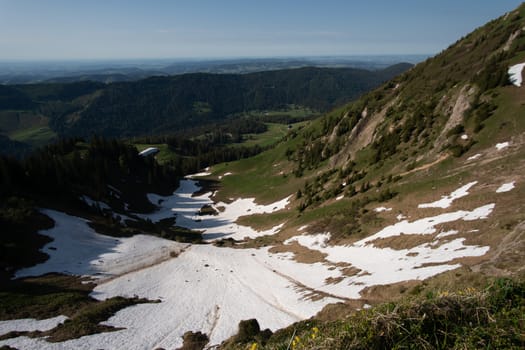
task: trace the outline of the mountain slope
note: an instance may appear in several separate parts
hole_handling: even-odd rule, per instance
[[[450,249],[446,244],[462,242],[472,247],[487,247],[486,252],[475,258],[450,258],[451,263],[468,266],[475,271],[491,275],[523,274],[523,257],[520,253],[504,255],[503,251],[515,251],[524,244],[522,227],[525,220],[522,183],[525,170],[525,120],[525,90],[510,83],[507,73],[510,67],[525,60],[524,11],[522,7],[478,29],[439,54],[350,104],[336,110],[298,132],[292,132],[284,142],[275,149],[253,159],[211,168],[216,177],[228,172],[234,174],[222,179],[223,189],[217,195],[220,199],[239,196],[255,196],[264,201],[276,200],[284,193],[295,194],[293,204],[295,212],[291,211],[281,232],[270,239],[254,241],[254,245],[263,244],[280,245],[279,251],[293,251],[300,262],[318,250],[330,257],[329,248],[364,244],[418,255],[412,249],[429,245],[435,250]],[[284,221],[282,214],[247,218],[243,221],[262,228]],[[476,211],[490,208],[486,214],[460,221],[444,219],[449,215]],[[308,238],[294,238],[302,248],[286,243],[291,238],[309,233],[313,241],[323,242],[329,246],[322,249],[305,243]],[[382,287],[362,289],[361,296],[382,299]],[[378,235],[386,228],[396,235]],[[449,201],[439,202],[441,196],[449,196]],[[423,222],[439,222],[429,228]],[[403,227],[405,220],[414,228]],[[451,280],[461,283],[452,273]],[[455,247],[459,251],[470,249],[465,247]],[[455,194],[466,192],[456,199]]]
[[[186,331],[207,333],[199,340],[214,345],[235,332],[240,319],[258,318],[263,328],[276,329],[316,314],[316,320],[300,322],[281,332],[261,331],[251,322],[252,333],[243,332],[233,339],[233,348],[259,347],[269,338],[269,347],[281,348],[293,342],[294,327],[301,339],[312,339],[309,321],[325,326],[323,344],[305,344],[312,348],[337,346],[348,348],[351,340],[369,336],[355,347],[406,346],[407,339],[437,346],[520,346],[523,342],[523,283],[502,283],[484,293],[472,289],[482,290],[497,276],[524,279],[525,217],[525,89],[509,83],[508,68],[525,60],[525,5],[473,32],[439,54],[357,100],[290,132],[276,147],[249,159],[216,165],[182,182],[175,193],[163,195],[145,193],[156,189],[154,179],[169,180],[169,169],[138,157],[132,148],[112,143],[89,146],[87,153],[64,150],[59,158],[50,151],[42,165],[36,159],[25,167],[15,166],[13,181],[29,181],[33,188],[51,192],[39,207],[49,207],[53,189],[64,189],[75,204],[90,203],[92,209],[66,213],[46,211],[58,224],[47,232],[54,236],[75,226],[80,237],[70,247],[46,245],[45,251],[54,258],[60,257],[63,249],[78,250],[95,229],[124,234],[141,227],[153,227],[152,234],[177,238],[176,233],[164,231],[175,223],[196,230],[211,245],[181,246],[170,252],[175,243],[156,239],[154,243],[132,246],[137,236],[113,239],[82,256],[66,253],[60,272],[73,265],[76,271],[88,270],[92,278],[101,278],[91,294],[100,301],[119,296],[159,299],[159,303],[124,309],[103,324],[124,328],[117,332],[89,335],[67,334],[68,343],[52,344],[41,338],[28,338],[29,334],[8,334],[0,344],[47,348],[97,346],[104,342],[104,347],[174,348],[182,345],[181,337],[192,338]],[[420,298],[417,305],[391,304],[349,317],[356,310],[407,296]],[[79,189],[74,182],[63,188],[60,176],[76,170],[70,161],[85,165],[77,176],[85,181]],[[131,195],[134,186],[139,186],[153,212],[139,212]],[[138,267],[123,262],[151,254],[155,262]],[[42,273],[58,271],[52,260],[34,267]],[[18,211],[4,210],[9,219],[20,219],[26,213],[22,204]],[[54,188],[41,188],[42,183],[30,177],[33,168],[42,180],[53,182]],[[450,312],[453,321],[441,323],[443,312]],[[58,312],[48,312],[41,316],[53,321]],[[96,178],[91,179],[90,167],[96,170]],[[387,322],[386,316],[396,318],[394,323]],[[344,319],[333,324],[323,320]]]

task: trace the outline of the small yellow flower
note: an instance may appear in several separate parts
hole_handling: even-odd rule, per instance
[[[256,350],[258,346],[258,344],[257,343],[253,343],[250,348],[250,350]]]
[[[310,339],[315,339],[317,336],[319,332],[319,329],[318,328],[314,326],[312,329],[312,332],[310,337],[312,338]]]
[[[295,336],[292,342],[292,349],[294,349],[300,344],[301,340],[299,336]]]

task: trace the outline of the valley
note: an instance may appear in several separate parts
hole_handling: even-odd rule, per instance
[[[525,273],[525,89],[521,83],[525,58],[525,9],[523,5],[473,31],[435,56],[412,67],[395,66],[370,79],[369,72],[305,68],[240,75],[193,74],[108,84],[85,82],[2,86],[0,102],[0,121],[7,145],[17,148],[16,140],[43,146],[18,158],[0,155],[0,226],[5,229],[0,242],[0,347],[7,349],[205,349],[494,348],[520,348],[524,345]],[[56,135],[64,137],[49,145],[45,139]],[[155,146],[155,155],[138,153]],[[355,74],[365,77],[358,85]]]

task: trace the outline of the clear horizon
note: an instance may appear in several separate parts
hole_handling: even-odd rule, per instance
[[[384,54],[363,54],[341,55],[331,55],[291,56],[226,56],[176,57],[147,57],[143,58],[139,57],[109,58],[71,58],[67,59],[59,58],[48,58],[38,59],[34,58],[20,59],[6,59],[0,58],[0,63],[52,63],[56,62],[75,63],[106,63],[115,62],[119,63],[150,62],[179,62],[183,63],[187,62],[224,61],[259,60],[301,60],[328,59],[351,60],[379,58],[415,57],[431,57],[437,53],[417,54],[390,54],[386,53]]]
[[[421,55],[428,56],[438,53],[469,32],[517,7],[522,2],[517,0],[485,1],[464,0],[460,2],[448,0],[423,2],[414,0],[391,1],[372,0],[365,3],[339,0],[316,1],[312,0],[268,0],[264,2],[252,0],[226,0],[221,2],[209,0],[160,0],[152,1],[94,0],[90,2],[61,0],[0,0],[0,61],[114,61],[137,60],[199,60],[222,59],[370,56]]]

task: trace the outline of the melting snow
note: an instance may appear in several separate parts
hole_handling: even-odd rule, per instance
[[[204,171],[190,175],[187,176],[187,178],[189,178],[202,177],[211,175],[210,168],[208,167],[204,169]]]
[[[399,221],[407,218],[406,216],[402,214],[398,214],[396,217],[397,220]]]
[[[373,210],[376,212],[381,212],[390,211],[393,209],[391,208],[382,207],[378,207]]]
[[[375,234],[356,242],[355,245],[363,247],[368,243],[381,238],[386,238],[403,234],[432,234],[436,232],[435,226],[440,224],[459,220],[470,221],[487,218],[495,207],[495,204],[489,204],[477,208],[471,211],[460,210],[454,212],[446,213],[431,217],[424,218],[411,222],[404,220],[390,226],[386,227]]]
[[[510,191],[515,188],[515,181],[513,181],[509,183],[506,183],[500,186],[496,191],[496,193],[501,193]]]
[[[51,318],[42,320],[30,319],[20,319],[14,320],[0,321],[0,336],[1,336],[13,331],[27,332],[38,331],[46,331],[54,328],[69,318],[62,315],[55,317]]]
[[[330,246],[325,242],[330,238],[329,234],[322,234],[314,236],[295,236],[287,242],[296,241],[300,244],[310,249],[319,251],[327,255],[326,260],[335,264],[346,263],[362,271],[355,275],[348,277],[342,274],[343,280],[335,284],[329,284],[318,287],[318,289],[337,296],[344,296],[352,298],[360,298],[360,293],[364,288],[375,285],[391,284],[414,279],[418,280],[427,278],[442,272],[458,268],[461,264],[449,264],[453,259],[470,256],[482,256],[488,251],[490,247],[468,246],[463,244],[465,238],[459,238],[436,247],[430,244],[422,244],[412,248],[396,250],[389,248],[379,248],[372,245],[361,246],[357,244],[346,246]]]
[[[218,178],[219,180],[223,178],[224,177],[231,175],[233,174],[231,172],[227,172],[222,175],[218,176]]]
[[[477,154],[476,154],[472,156],[467,158],[467,161],[474,160],[475,160],[481,157],[483,155],[479,153]]]
[[[92,199],[88,196],[86,195],[82,195],[81,198],[86,204],[92,207],[97,207],[103,210],[111,210],[110,206],[104,202],[100,201],[96,201]]]
[[[7,344],[21,348],[56,349],[72,348],[79,349],[107,348],[112,349],[176,348],[182,346],[182,336],[187,330],[201,331],[209,335],[212,344],[217,344],[236,333],[238,321],[256,317],[263,328],[278,329],[300,320],[313,316],[327,304],[342,301],[338,298],[328,297],[313,301],[306,297],[309,290],[298,288],[298,283],[303,283],[311,288],[324,285],[326,277],[340,277],[340,271],[330,271],[324,264],[303,264],[295,262],[290,254],[270,254],[267,249],[244,249],[220,248],[210,245],[185,245],[149,236],[153,243],[146,240],[134,241],[134,237],[117,240],[94,234],[83,219],[52,211],[44,211],[58,223],[53,230],[57,240],[69,239],[69,259],[62,260],[63,267],[70,265],[76,266],[75,257],[79,257],[78,262],[97,261],[101,264],[87,270],[92,273],[103,269],[114,278],[102,280],[91,295],[101,300],[115,296],[138,296],[162,302],[154,304],[141,304],[121,310],[104,323],[124,329],[113,332],[96,334],[60,343],[49,343],[42,339],[21,337],[0,341],[0,346]],[[136,263],[137,258],[159,254],[163,247],[172,245],[180,249],[178,258],[147,262],[132,269],[120,269]],[[56,270],[57,264],[40,264],[39,274]],[[27,320],[8,321],[18,330],[26,329]],[[89,248],[76,242],[92,241],[98,249],[92,249],[88,255],[83,251]],[[51,253],[51,261],[61,257],[65,251],[58,249]],[[74,233],[74,237],[68,238],[70,233]],[[78,270],[70,272],[87,272]]]
[[[137,214],[137,216],[156,222],[165,218],[176,216],[176,224],[182,227],[202,231],[204,239],[210,240],[228,237],[236,239],[242,239],[246,237],[253,238],[264,235],[276,234],[282,226],[282,224],[265,231],[257,231],[250,227],[239,225],[234,222],[240,217],[248,215],[270,213],[283,209],[289,204],[290,196],[269,205],[257,205],[254,198],[239,198],[230,203],[221,202],[214,204],[210,198],[212,193],[206,193],[199,196],[192,195],[201,188],[192,180],[181,180],[179,189],[173,195],[164,197],[156,194],[148,194],[148,199],[154,204],[159,206],[158,210],[150,214]],[[199,210],[205,205],[209,205],[217,209],[218,215],[198,215]]]
[[[447,196],[443,196],[440,200],[434,202],[421,204],[417,208],[449,208],[453,201],[469,194],[468,190],[477,183],[477,181],[473,181],[461,187]]]
[[[512,66],[508,69],[509,79],[511,83],[518,87],[521,87],[522,81],[522,71],[525,66],[525,63],[521,63]]]
[[[449,236],[454,235],[460,232],[456,230],[448,230],[450,231],[446,231],[439,233],[436,237],[437,239]]]
[[[509,142],[502,142],[504,143],[499,143],[495,146],[497,150],[501,150],[509,146]]]
[[[374,247],[373,240],[407,234],[434,234],[437,230],[436,225],[461,220],[468,221],[486,218],[494,208],[494,204],[488,204],[469,211],[461,210],[409,222],[405,220],[384,228],[372,236],[348,246],[329,246],[330,234],[300,235],[287,240],[286,244],[296,242],[308,248],[326,254],[325,262],[307,264],[296,262],[292,253],[269,253],[270,248],[252,249],[221,248],[210,245],[186,245],[150,236],[136,236],[129,238],[113,238],[99,235],[90,228],[85,220],[50,210],[42,210],[56,222],[55,228],[41,232],[55,238],[47,247],[51,257],[47,262],[19,272],[19,277],[53,271],[112,278],[102,279],[91,295],[99,300],[117,296],[137,296],[162,301],[155,304],[142,304],[126,308],[118,312],[105,323],[122,329],[118,331],[91,335],[59,343],[49,343],[42,339],[21,337],[0,341],[0,346],[9,345],[21,348],[58,349],[68,348],[89,349],[102,347],[112,349],[176,348],[182,345],[182,335],[187,331],[202,331],[210,336],[210,345],[217,344],[236,332],[238,321],[255,317],[262,327],[274,330],[314,315],[326,305],[349,298],[359,298],[362,290],[368,286],[388,284],[415,279],[424,279],[439,273],[460,267],[460,263],[449,263],[458,258],[484,255],[490,248],[466,245],[463,237],[438,245],[436,241],[401,250]],[[149,215],[154,221],[177,214],[177,225],[193,228],[200,227],[209,238],[227,235],[235,237],[249,233],[246,228],[232,222],[241,215],[284,209],[290,197],[267,206],[256,205],[252,199],[239,199],[230,204],[220,203],[225,209],[217,216],[199,216],[195,214],[203,205],[211,203],[210,194],[192,197],[197,188],[194,181],[184,180],[173,196],[165,197],[150,195],[149,199],[160,206],[159,211]],[[322,299],[312,300],[307,297],[311,292],[324,293]],[[359,270],[351,276],[344,274],[349,264]],[[454,234],[449,231],[440,233],[436,239]],[[179,254],[176,258],[169,258],[173,250]],[[18,320],[21,325],[28,321]]]
[[[96,233],[88,224],[86,220],[60,212],[52,210],[42,210],[42,213],[48,216],[55,222],[55,227],[39,232],[54,239],[42,249],[51,257],[44,263],[17,271],[16,277],[35,276],[51,272],[57,272],[85,276],[83,275],[95,276],[99,278],[127,272],[139,268],[150,265],[160,260],[169,258],[171,251],[180,251],[183,246],[179,243],[151,236],[137,235],[127,238],[115,238]]]

